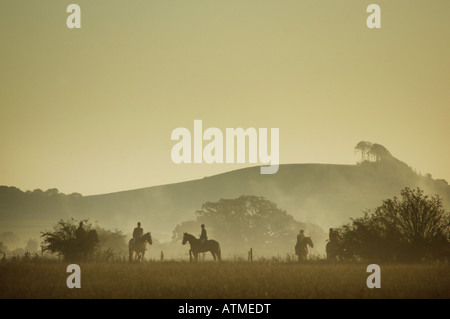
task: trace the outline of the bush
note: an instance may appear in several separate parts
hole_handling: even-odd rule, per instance
[[[87,220],[80,221],[77,227],[75,219],[67,221],[60,220],[54,227],[54,232],[43,232],[42,237],[44,238],[43,251],[49,251],[53,253],[58,253],[62,254],[65,260],[73,262],[80,261],[87,261],[94,251],[94,249],[98,242],[97,232]]]
[[[377,260],[418,261],[424,259],[450,259],[449,229],[450,223],[450,214],[444,210],[442,200],[438,195],[430,197],[420,189],[413,190],[405,187],[401,192],[401,198],[396,197],[383,201],[382,205],[371,211],[366,211],[364,217],[353,220],[351,224],[346,225],[338,229],[342,240],[341,244],[345,250],[353,255],[358,255],[363,258]]]

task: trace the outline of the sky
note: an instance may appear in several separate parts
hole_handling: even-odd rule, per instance
[[[2,0],[0,8],[0,185],[15,186],[23,190],[57,188],[63,193],[99,194],[191,180],[249,166],[255,164],[174,164],[170,154],[175,142],[171,140],[171,132],[179,126],[193,130],[194,119],[202,119],[204,128],[279,128],[280,163],[320,163],[353,164],[358,160],[353,147],[361,140],[382,144],[396,157],[420,172],[450,181],[450,150],[448,145],[450,114],[450,25],[448,0],[416,1],[375,1],[381,8],[381,29],[368,29],[366,7],[373,2],[358,0],[276,0],[211,0],[170,1],[76,0],[81,8],[81,29],[69,29],[66,25],[68,1],[53,0],[43,1]]]

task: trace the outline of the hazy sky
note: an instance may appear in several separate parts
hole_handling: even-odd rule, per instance
[[[395,156],[420,172],[450,181],[449,149],[450,91],[450,1],[276,0],[227,0],[151,1],[147,0],[43,1],[1,0],[0,6],[0,185],[16,186],[24,190],[56,188],[65,193],[79,192],[85,195],[111,192],[195,179],[246,166],[234,164],[174,164],[170,158],[172,130],[177,127],[193,128],[193,119],[202,119],[204,127],[278,127],[280,131],[280,163],[356,163],[353,149],[357,142],[365,140],[382,144]],[[80,5],[82,12],[82,29],[71,30],[66,27],[66,6],[74,2]],[[382,29],[374,30],[366,27],[366,7],[374,2],[381,6]]]

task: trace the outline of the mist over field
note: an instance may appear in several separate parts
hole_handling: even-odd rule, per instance
[[[142,310],[147,314],[181,315],[180,311],[159,299],[176,298],[171,305],[210,303],[192,299],[251,299],[219,302],[249,306],[253,299],[295,299],[287,317],[311,310],[318,316],[365,315],[346,302],[308,305],[297,299],[450,298],[450,150],[448,143],[450,116],[450,81],[449,0],[419,1],[397,0],[359,1],[225,0],[152,1],[95,0],[77,3],[50,1],[0,1],[0,300],[5,299],[4,313],[42,312],[54,307],[39,299],[30,308],[10,300],[16,298],[145,299]],[[370,313],[406,315],[420,308],[430,314],[439,312],[434,304],[413,302],[393,310],[372,304],[367,307]],[[92,315],[92,302],[88,305],[65,305],[71,314]],[[119,301],[112,307],[101,305],[100,316],[110,309],[118,316]],[[275,301],[266,300],[274,306],[269,315],[280,318]],[[125,306],[126,316],[142,307]]]
[[[329,228],[349,223],[351,218],[361,217],[365,210],[379,206],[384,199],[397,196],[403,187],[419,187],[429,194],[440,194],[447,208],[450,203],[450,187],[445,180],[433,179],[430,174],[422,175],[389,154],[386,159],[375,161],[365,160],[355,165],[311,164],[281,164],[277,175],[259,175],[259,167],[252,167],[186,182],[92,196],[83,196],[79,194],[62,194],[56,189],[28,191],[24,192],[14,187],[0,186],[0,239],[10,250],[28,245],[29,239],[40,242],[40,232],[51,229],[59,219],[87,219],[102,228],[120,231],[128,240],[137,222],[141,222],[145,231],[151,231],[154,242],[146,256],[151,259],[158,259],[162,249],[166,258],[187,258],[187,249],[176,236],[175,230],[188,232],[198,237],[200,233],[200,222],[196,222],[197,212],[207,202],[215,202],[221,199],[234,199],[244,195],[262,196],[293,217],[295,231],[302,229],[311,237],[315,245],[310,252],[312,256],[323,256]],[[250,246],[237,240],[228,242],[222,249],[224,256],[230,258],[246,258]],[[268,244],[265,251],[255,251],[255,256],[285,256],[294,252],[295,238],[294,233],[284,247],[271,250]],[[230,238],[222,238],[219,230],[206,224],[209,238],[220,242]],[[122,256],[126,256],[126,247],[114,247],[116,252],[121,251]]]

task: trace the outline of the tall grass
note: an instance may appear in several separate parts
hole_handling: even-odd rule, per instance
[[[192,264],[185,262],[148,262],[139,264],[119,263],[81,263],[81,289],[68,289],[65,282],[69,275],[66,271],[67,263],[8,263],[0,265],[0,298],[190,298],[269,298],[273,299],[310,298],[450,298],[450,266],[446,264],[391,264],[381,265],[381,289],[370,289],[365,285],[368,275],[365,264],[331,264],[320,262],[301,264],[294,262],[275,262],[267,260],[258,262],[225,262],[221,263],[203,262]]]

